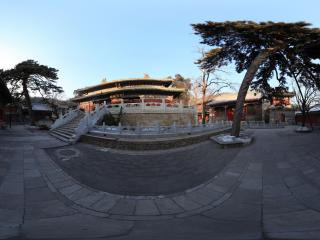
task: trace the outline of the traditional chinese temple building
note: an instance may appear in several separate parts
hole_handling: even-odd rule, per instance
[[[294,111],[291,105],[291,98],[295,95],[291,93],[284,93],[281,98],[274,98],[270,101],[266,100],[261,93],[253,91],[248,91],[247,95],[246,95],[242,118],[243,121],[254,121],[277,122],[294,122]],[[207,104],[208,114],[207,118],[213,121],[225,120],[226,121],[232,121],[234,116],[234,112],[238,93],[222,93],[212,99],[212,101]]]
[[[143,78],[132,78],[110,81],[111,82],[104,81],[100,84],[75,90],[75,96],[73,101],[78,103],[80,108],[86,111],[91,111],[95,109],[96,104],[107,104],[109,109],[112,114],[117,115],[122,111],[121,123],[124,125],[135,125],[140,124],[145,126],[148,125],[153,125],[157,123],[164,125],[169,125],[174,123],[179,124],[185,124],[189,122],[193,123],[195,119],[196,110],[192,107],[184,105],[182,99],[179,97],[187,90],[183,88],[178,88],[173,86],[173,79],[169,78],[161,79],[150,78],[148,75]]]

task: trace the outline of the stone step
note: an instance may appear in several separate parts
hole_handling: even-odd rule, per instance
[[[80,124],[78,123],[68,123],[64,125],[61,126],[72,126],[73,127],[74,126],[78,126]]]
[[[77,122],[69,122],[66,124],[74,124],[78,125],[80,122],[81,121]]]
[[[74,125],[67,124],[62,126],[61,125],[61,129],[63,127],[70,128],[74,129],[78,127],[78,124]]]
[[[80,119],[72,120],[68,123],[79,123],[82,119],[81,117]]]
[[[71,136],[75,133],[73,129],[68,129],[56,128],[58,129],[54,129],[53,131],[58,132],[69,135]]]
[[[64,125],[61,126],[61,127],[51,130],[50,133],[53,136],[63,141],[67,142],[71,142],[75,133],[75,131],[74,131],[79,125],[79,124],[81,121],[85,116],[86,115],[82,112],[79,112],[77,116],[69,122]]]
[[[65,138],[70,139],[73,137],[73,134],[68,133],[64,132],[57,131],[54,130],[50,132],[53,133]]]
[[[60,140],[64,142],[70,142],[70,139],[68,138],[63,137],[59,135],[54,132],[50,132],[50,136],[51,135]]]
[[[63,130],[65,131],[74,133],[75,128],[67,127],[63,126],[63,127],[56,128],[56,129]]]

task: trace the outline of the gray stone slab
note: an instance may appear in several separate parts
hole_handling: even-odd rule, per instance
[[[25,211],[25,219],[29,220],[33,219],[50,218],[55,217],[68,216],[77,213],[77,211],[71,208],[64,205],[61,201],[57,200],[49,200],[51,201],[46,201],[36,202],[29,204]]]
[[[153,215],[158,215],[160,214],[154,201],[152,200],[147,199],[145,200],[136,200],[136,205],[134,215],[140,215],[144,216]]]
[[[317,188],[312,186],[309,184],[305,184],[297,186],[290,188],[290,189],[294,195],[296,195],[298,197],[303,197],[303,198],[307,197],[311,197],[320,194],[320,192]]]
[[[242,179],[239,187],[244,189],[251,190],[261,190],[262,188],[262,179],[260,178],[245,178],[243,179]]]
[[[31,178],[26,178],[25,181],[25,186],[26,188],[30,188],[45,187],[47,185],[45,181],[44,181],[42,177],[33,177]]]
[[[16,225],[17,224],[21,224],[23,221],[23,209],[0,209],[0,226],[10,224]]]
[[[69,195],[78,190],[82,188],[80,185],[74,183],[73,185],[61,188],[59,188],[59,190],[62,194],[67,195]]]
[[[182,195],[171,198],[179,205],[179,206],[188,211],[191,210],[196,209],[201,207],[201,204],[197,203],[191,199],[186,195]]]
[[[0,239],[7,239],[11,238],[18,237],[20,233],[20,225],[18,224],[14,225],[14,224],[9,225],[11,224],[5,225],[4,224],[0,226]]]
[[[93,204],[90,208],[91,208],[97,211],[103,212],[107,212],[116,204],[119,199],[120,198],[108,196],[104,196],[102,199]]]
[[[229,188],[227,187],[218,185],[213,182],[212,182],[208,184],[207,183],[206,187],[214,191],[221,192],[221,193],[225,193],[229,191]]]
[[[319,211],[320,211],[320,194],[316,195],[314,195],[310,197],[301,197],[301,196],[298,198],[301,203],[302,203],[309,208]]]
[[[207,205],[214,201],[215,200],[217,199],[213,199],[209,196],[200,192],[201,191],[195,190],[197,191],[194,191],[186,193],[186,196],[190,199],[191,199],[195,202],[203,206]],[[222,193],[216,192],[220,194]]]
[[[71,186],[72,184],[73,186],[75,182],[73,180],[69,179],[67,180],[63,180],[55,182],[52,182],[52,183],[55,187],[60,189]]]
[[[292,165],[287,162],[278,162],[276,163],[277,167],[277,168],[281,169],[285,169],[293,167],[291,166]]]
[[[220,205],[230,198],[232,195],[232,193],[227,193],[222,196],[222,197],[215,201],[210,204],[211,207],[216,207]]]
[[[41,175],[41,173],[36,169],[32,169],[30,170],[25,170],[24,173],[24,177],[27,178],[40,177]]]
[[[250,204],[256,204],[260,205],[262,201],[262,192],[261,190],[249,189],[245,189],[238,187],[232,194],[232,199],[236,201],[236,202]]]
[[[314,184],[315,183],[319,188],[320,186],[320,175],[314,177],[312,177],[311,180]]]
[[[257,222],[261,221],[261,207],[260,205],[248,204],[239,203],[235,201],[233,201],[232,198],[221,205],[206,212],[202,214],[209,217],[216,219],[229,220],[233,221],[235,220],[239,221],[243,220],[244,221],[253,221]]]
[[[265,234],[268,239],[282,239],[299,240],[313,240],[320,239],[320,231],[302,231],[300,232],[294,231],[292,232],[266,232]]]
[[[118,221],[107,219],[102,218],[98,218],[86,215],[77,214],[74,215],[56,218],[52,218],[42,219],[30,221],[26,221],[21,230],[23,235],[28,239],[45,239],[49,238],[54,239],[90,239],[99,238],[114,237],[124,235],[128,233],[133,226],[133,222],[123,221]]]
[[[201,188],[197,191],[200,194],[204,195],[211,199],[211,202],[215,201],[221,198],[221,197],[225,194],[218,191],[213,190],[206,186],[205,186]]]
[[[24,193],[24,189],[23,184],[22,182],[11,182],[5,181],[5,183],[4,181],[0,187],[0,195],[1,193],[16,194],[22,194]]]
[[[287,187],[283,184],[274,184],[272,185],[264,185],[263,188],[263,197],[279,197],[291,195],[291,193]]]
[[[21,182],[19,183],[23,182],[24,178],[23,180],[23,173],[7,173],[5,176],[4,181],[9,183],[14,182],[18,183]]]
[[[279,174],[275,174],[271,172],[267,172],[263,174],[263,184],[264,186],[269,185],[282,184],[283,181],[281,176]]]
[[[46,171],[46,175],[51,182],[56,182],[64,180],[69,179],[69,175],[68,177],[64,172],[57,172],[50,174],[49,175]]]
[[[302,173],[306,175],[309,175],[316,172],[316,171],[317,170],[312,167],[308,167],[306,165],[304,169],[302,169]]]
[[[89,207],[103,198],[105,196],[102,193],[98,192],[91,192],[90,194],[82,198],[75,201],[78,204],[82,205],[86,207]]]
[[[184,211],[183,209],[172,200],[169,198],[158,198],[160,199],[155,199],[155,201],[161,214],[174,214],[179,213]]]
[[[292,232],[307,231],[318,230],[319,228],[320,217],[320,213],[312,210],[304,210],[300,211],[273,215],[269,217],[265,217],[264,220],[265,232]]]
[[[50,191],[48,187],[42,187],[38,188],[26,189],[25,196],[26,200],[26,204],[42,201],[47,201],[56,199],[55,195]]]
[[[222,176],[221,176],[214,180],[213,183],[218,186],[225,187],[228,189],[232,188],[234,185],[238,183],[238,177],[227,175],[229,176],[224,175]]]
[[[288,187],[293,187],[305,184],[305,181],[302,177],[294,175],[295,176],[289,176],[285,178],[284,179],[285,182]]]
[[[230,170],[228,170],[223,173],[227,176],[230,175],[228,176],[240,177],[241,173],[240,171]]]
[[[248,168],[249,170],[254,171],[261,171],[262,169],[262,163],[256,163],[252,162],[254,163],[249,163]]]
[[[272,198],[265,198],[263,201],[263,207],[264,215],[266,216],[283,213],[300,211],[306,209],[306,207],[300,203],[292,196],[280,196],[282,197]]]
[[[175,215],[178,218],[195,217],[193,216],[199,215],[204,212],[209,210],[213,208],[211,205],[205,205],[207,206],[203,206],[199,208],[183,212]]]
[[[135,211],[136,204],[136,200],[127,198],[121,198],[123,199],[119,199],[115,205],[109,211],[110,214],[123,215],[133,215]]]
[[[76,201],[77,200],[85,197],[92,193],[92,191],[85,188],[80,188],[80,189],[73,192],[69,194],[66,194],[66,197],[72,201]]]
[[[1,193],[0,196],[0,209],[7,209],[11,210],[22,209],[24,208],[24,195],[22,194],[19,195],[15,194],[9,194]]]
[[[86,214],[88,215],[97,217],[102,218],[109,218],[110,216],[110,215],[106,213],[100,212],[90,209],[86,208],[76,204],[72,204],[74,205],[69,206],[76,210],[80,212],[78,213]]]

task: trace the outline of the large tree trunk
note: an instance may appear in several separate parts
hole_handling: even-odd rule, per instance
[[[22,84],[23,88],[23,92],[26,102],[27,106],[30,119],[32,126],[35,123],[34,118],[33,112],[32,109],[32,105],[30,97],[27,86],[26,80],[23,80]]]
[[[205,100],[205,96],[206,92],[204,91],[203,91],[202,102],[202,123],[203,125],[206,124],[206,111]]]
[[[313,132],[313,123],[309,113],[309,110],[306,111],[306,116],[308,119],[310,126],[310,127]]]
[[[305,127],[306,123],[306,113],[304,107],[301,112],[302,114],[302,127]]]
[[[234,136],[238,137],[240,133],[242,115],[243,113],[243,107],[245,102],[245,98],[250,85],[256,73],[260,66],[269,56],[275,52],[279,48],[268,48],[259,53],[253,61],[247,71],[242,82],[238,93],[236,105],[233,122],[232,126],[231,135]]]

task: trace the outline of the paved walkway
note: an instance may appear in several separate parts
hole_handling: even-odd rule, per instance
[[[225,151],[210,141],[207,141],[202,143],[174,150],[141,152],[131,151],[117,151],[85,144],[78,144],[71,146],[47,149],[51,158],[69,174],[80,182],[99,190],[114,193],[125,195],[155,195],[174,194],[199,185],[210,180],[214,176],[218,174],[225,166],[233,160],[240,150],[239,148],[235,148]]]
[[[290,128],[273,130],[254,130],[255,142],[251,145],[237,150],[223,149],[234,153],[225,165],[219,165],[218,171],[210,171],[214,176],[208,181],[195,187],[165,195],[154,194],[150,196],[129,196],[104,192],[88,186],[71,177],[72,172],[67,169],[63,170],[49,156],[43,148],[67,149],[62,143],[41,132],[31,132],[22,128],[15,128],[14,130],[0,131],[0,239],[15,237],[23,239],[99,239],[201,239],[320,239],[320,150],[319,146],[320,132],[316,131],[310,134],[296,134]],[[193,152],[200,152],[207,147],[209,153],[215,144],[208,142],[191,147]],[[183,148],[170,152],[171,156],[180,156],[182,152],[188,153],[188,149]],[[74,151],[62,153],[66,162],[71,160],[67,158],[74,155]],[[128,158],[127,154],[113,152],[112,156]],[[160,153],[147,153],[146,155],[156,158]],[[81,155],[81,148],[76,147]],[[214,168],[215,164],[206,166]],[[185,158],[191,157],[187,153]]]

